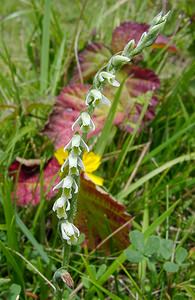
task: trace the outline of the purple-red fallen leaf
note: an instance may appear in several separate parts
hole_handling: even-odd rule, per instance
[[[123,50],[123,49],[129,40],[134,39],[136,43],[137,44],[142,34],[148,30],[149,26],[149,25],[145,24],[141,24],[127,21],[123,23],[119,26],[113,31],[112,40],[112,49],[114,53],[116,53]],[[162,35],[159,35],[156,40],[152,46],[154,48],[159,48],[168,47],[169,52],[170,51],[175,53],[176,49],[175,45],[171,44],[170,45],[170,40],[169,38]]]
[[[160,87],[160,81],[158,77],[152,70],[148,69],[143,69],[137,66],[130,65],[132,66],[127,66],[121,70],[118,74],[119,81],[121,81],[127,77],[120,96],[120,102],[117,108],[118,112],[115,119],[115,124],[119,126],[122,129],[131,132],[133,128],[138,120],[142,110],[144,103],[140,102],[140,96],[141,96],[150,91],[153,93]],[[150,121],[155,117],[155,111],[158,100],[156,96],[152,95],[150,100],[149,105],[142,122],[141,129]],[[110,99],[114,99],[113,88],[107,87],[105,89],[105,95]],[[118,117],[120,116],[120,122]]]
[[[53,112],[51,114],[43,132],[45,134],[54,142],[55,150],[66,145],[72,136],[73,134],[71,127],[74,122],[79,115],[81,111],[86,109],[85,98],[86,94],[90,87],[90,85],[76,84],[71,84],[63,89],[58,97],[56,102],[54,106]],[[96,126],[96,129],[88,135],[89,138],[98,134],[102,128],[104,124],[106,114],[104,113],[109,110],[104,108],[104,112],[102,115],[102,111],[98,109],[94,112],[93,119]]]
[[[133,66],[129,67],[124,67],[124,72],[129,75],[128,79],[127,79],[126,83],[128,86],[128,88],[131,92],[131,96],[136,97],[140,95],[149,91],[154,91],[160,87],[160,81],[157,75],[152,70],[148,69],[144,69],[140,67],[131,65]]]
[[[22,165],[18,161],[13,162],[9,169],[9,174],[14,177],[16,185],[16,190],[13,194],[15,197],[18,205],[22,206],[31,205],[36,205],[40,202],[41,188],[44,193],[45,198],[48,200],[52,198],[56,193],[52,188],[59,181],[59,177],[57,174],[59,170],[59,165],[56,159],[54,158],[48,162],[43,170],[43,180],[40,179],[40,169],[37,165],[29,167]]]
[[[86,233],[86,243],[91,250],[95,247],[111,233],[132,218],[126,212],[124,206],[116,201],[108,194],[88,180],[81,176],[81,183],[78,200],[78,205],[77,224],[82,233]],[[58,173],[60,167],[56,159],[52,158],[44,167],[41,181],[40,178],[41,177],[39,167],[27,167],[16,161],[9,167],[10,176],[14,177],[16,186],[15,198],[19,206],[36,205],[40,202],[41,189],[44,193],[45,200],[49,200],[55,196],[57,192],[52,189],[55,184],[60,180]],[[128,241],[128,236],[129,226],[127,226],[115,235],[113,237],[108,243],[103,245],[108,249],[108,245],[111,241],[114,247],[118,249],[127,247]],[[40,185],[42,181],[43,186]]]
[[[114,124],[128,131],[132,131],[132,125],[136,123],[139,117],[143,105],[138,102],[137,100],[139,96],[149,91],[155,92],[159,88],[160,84],[158,76],[151,70],[133,66],[126,66],[118,75],[121,81],[128,76],[122,91],[119,105],[118,105]],[[71,84],[63,89],[56,101],[53,111],[43,132],[48,135],[49,138],[53,140],[56,149],[62,147],[68,143],[73,134],[71,127],[81,111],[86,109],[85,102],[85,96],[91,85],[75,84]],[[103,107],[96,108],[94,112],[93,119],[96,127],[95,131],[90,133],[88,137],[96,136],[100,132],[104,125],[105,120],[109,110],[109,107],[101,106]],[[157,99],[154,95],[151,100],[143,121],[143,127],[146,122],[152,120],[155,115],[155,108],[157,104]],[[103,92],[112,102],[116,91],[113,87],[106,86]]]
[[[100,43],[90,43],[84,50],[79,53],[79,62],[82,75],[83,79],[86,81],[93,78],[93,77],[96,73],[108,60],[111,56],[112,55],[110,51],[107,47]],[[73,74],[73,78],[72,76],[71,83],[81,82],[80,81],[79,74],[77,66],[74,69]]]
[[[86,236],[86,240],[87,244],[90,249],[94,249],[99,243],[116,230],[132,218],[127,212],[123,204],[117,202],[114,198],[99,187],[95,186],[92,182],[85,179],[81,176],[81,182],[79,195],[78,200],[78,211],[76,219],[76,222],[79,228]],[[125,247],[129,244],[129,240],[128,236],[130,224],[121,230],[104,244],[103,248],[109,251],[109,250],[120,249]]]
[[[53,111],[50,116],[46,126],[43,132],[54,142],[55,149],[59,148],[66,145],[69,141],[73,134],[71,127],[74,122],[79,115],[80,111],[85,109],[85,105],[84,101],[85,97],[90,85],[74,84],[68,86],[63,89],[58,97],[53,109]]]

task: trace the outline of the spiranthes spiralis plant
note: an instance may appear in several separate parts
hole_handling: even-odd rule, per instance
[[[55,202],[53,206],[53,211],[55,211],[59,220],[59,225],[61,236],[64,242],[62,267],[55,272],[54,277],[54,281],[56,282],[58,289],[63,289],[64,282],[68,287],[73,287],[73,280],[67,270],[68,268],[71,246],[77,243],[80,233],[78,228],[73,223],[77,208],[77,197],[79,190],[80,173],[84,168],[82,157],[83,151],[89,152],[89,147],[86,142],[87,134],[91,131],[95,130],[95,125],[92,119],[92,115],[95,108],[99,105],[106,105],[110,106],[110,101],[106,98],[102,92],[105,84],[109,84],[115,87],[119,87],[120,83],[116,79],[116,72],[124,65],[130,62],[134,56],[138,55],[143,49],[153,44],[166,22],[169,13],[165,14],[165,15],[161,12],[152,20],[151,25],[147,32],[143,33],[139,41],[136,46],[134,39],[129,41],[121,52],[113,55],[105,66],[97,72],[94,78],[92,86],[88,92],[85,99],[86,107],[85,111],[82,111],[72,126],[73,135],[71,139],[64,148],[64,152],[68,150],[68,156],[61,168],[62,176],[62,180],[53,188],[61,190],[61,195]]]

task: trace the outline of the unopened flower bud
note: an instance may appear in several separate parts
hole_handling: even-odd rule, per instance
[[[58,269],[54,274],[53,279],[55,283],[58,287],[59,289],[63,289],[64,287],[64,285],[65,283],[68,287],[73,288],[74,286],[74,282],[70,274],[66,269],[62,267],[63,268]]]
[[[119,68],[131,60],[127,57],[122,55],[114,55],[110,60],[108,64],[107,71],[113,73],[111,72],[115,71],[116,68]]]
[[[131,52],[135,47],[135,40],[133,39],[134,40],[130,40],[125,47],[122,53],[122,55],[124,55],[130,57]]]

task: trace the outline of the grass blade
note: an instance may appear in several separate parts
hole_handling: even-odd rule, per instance
[[[5,220],[6,224],[3,226],[6,226],[6,230],[8,246],[16,250],[18,250],[17,234],[15,218],[15,208],[13,203],[11,199],[11,182],[8,180],[4,180],[4,183],[1,189],[0,193],[0,197],[1,197],[0,201],[3,207],[4,217],[5,215]]]
[[[161,167],[157,168],[141,178],[131,185],[125,190],[123,190],[116,196],[121,199],[127,196],[135,190],[151,179],[157,175],[179,163],[181,163],[185,161],[195,160],[195,153],[193,153],[189,154],[183,155],[162,165]]]
[[[111,190],[117,177],[118,176],[123,164],[130,147],[132,146],[135,138],[137,134],[140,127],[142,121],[147,110],[149,103],[149,102],[151,99],[151,94],[150,92],[144,95],[145,99],[146,97],[141,113],[134,129],[132,135],[129,135],[128,139],[127,139],[121,152],[118,159],[116,167],[116,171],[112,181],[110,185],[110,190]]]
[[[61,73],[63,66],[62,61],[63,61],[65,45],[66,41],[66,35],[64,35],[64,36],[61,43],[60,47],[56,55],[53,66],[52,67],[53,75],[50,83],[51,85],[51,94],[54,95],[55,95],[57,87],[57,85],[59,81],[61,74]]]
[[[42,93],[46,91],[48,83],[48,79],[49,59],[49,52],[50,32],[50,22],[51,4],[51,0],[45,0],[44,14],[43,19],[42,35],[41,54],[41,61],[40,80],[40,92]]]
[[[20,228],[21,230],[31,243],[40,255],[44,261],[48,264],[49,264],[49,259],[46,253],[43,249],[42,245],[39,244],[30,231],[22,221],[18,215],[17,213],[16,216],[16,220],[17,224]]]
[[[0,246],[1,250],[6,258],[9,265],[12,267],[15,274],[15,278],[14,276],[15,281],[23,287],[23,291],[24,299],[27,299],[25,298],[24,287],[24,283],[23,278],[22,271],[18,262],[16,262],[15,258],[11,255],[9,251],[4,245],[2,241],[0,241]]]

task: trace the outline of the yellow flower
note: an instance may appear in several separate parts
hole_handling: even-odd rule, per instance
[[[97,170],[99,167],[101,163],[101,156],[96,154],[93,152],[84,152],[84,153],[82,158],[85,169],[85,174],[91,181],[97,185],[102,186],[103,184],[103,178],[100,177],[93,174],[93,172]],[[54,154],[60,165],[62,165],[67,157],[68,157],[68,151],[64,151],[63,147],[62,147],[58,149],[57,150]]]
[[[68,157],[68,151],[64,151],[63,147],[59,148],[58,148],[56,152],[54,154],[55,157],[58,161],[60,165],[62,165],[67,157]]]

